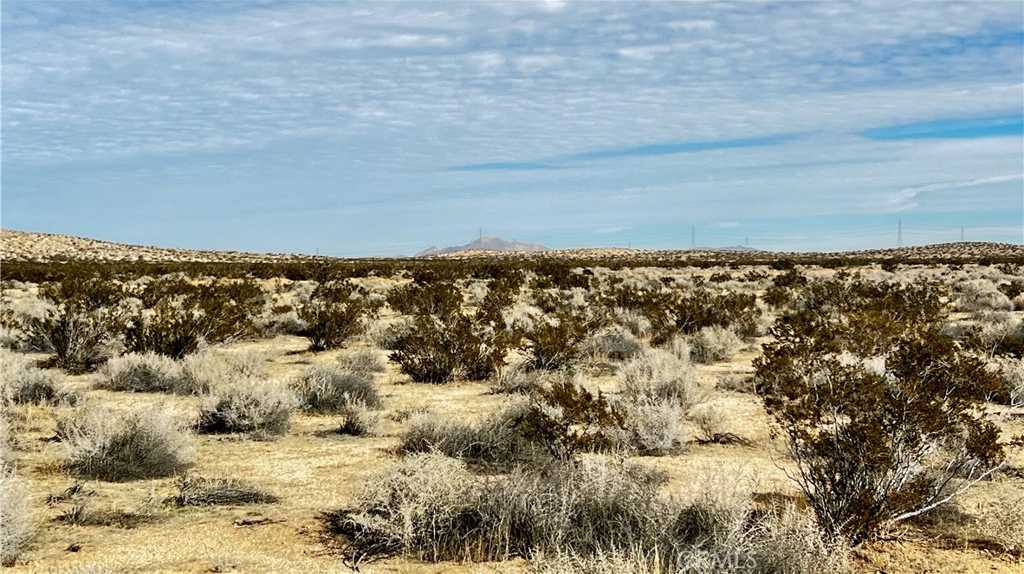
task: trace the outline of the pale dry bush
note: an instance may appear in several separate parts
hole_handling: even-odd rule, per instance
[[[697,372],[694,366],[668,351],[656,348],[646,350],[621,366],[619,372],[623,382],[622,393],[626,399],[634,402],[655,401],[664,399],[674,401],[686,410],[704,401],[706,394],[700,385]]]
[[[406,334],[411,331],[413,324],[412,318],[404,316],[399,317],[383,318],[372,321],[367,328],[365,334],[365,338],[376,347],[385,350],[395,350],[397,341]]]
[[[512,305],[502,310],[502,316],[505,323],[509,329],[517,329],[523,331],[532,331],[536,325],[538,320],[541,320],[544,316],[544,312],[539,308],[525,301],[518,301]]]
[[[756,512],[748,496],[728,495],[719,485],[688,502],[662,496],[660,492],[667,475],[630,462],[592,456],[572,463],[533,469],[516,469],[504,476],[474,476],[462,462],[431,452],[407,457],[365,484],[354,508],[328,514],[328,530],[349,540],[349,557],[404,555],[429,560],[501,560],[516,556],[544,557],[538,566],[545,572],[619,572],[624,565],[627,572],[728,572],[816,574],[823,572],[843,572],[846,568],[846,549],[824,541],[808,517],[790,508]]]
[[[527,413],[529,406],[526,401],[510,401],[493,413],[473,422],[463,422],[431,414],[414,415],[410,418],[406,429],[400,438],[398,452],[415,453],[434,452],[476,463],[499,465],[536,462],[547,457],[543,447],[528,440],[520,430],[519,423]]]
[[[380,418],[378,413],[374,411],[361,401],[355,400],[345,404],[339,411],[342,418],[338,431],[341,434],[356,436],[367,436],[376,434],[380,423]]]
[[[997,369],[1004,388],[1003,396],[996,398],[1013,407],[1024,407],[1024,363],[1021,359],[1007,358],[1003,358],[992,362]]]
[[[16,404],[33,404],[40,405],[73,404],[78,401],[78,395],[66,389],[63,382],[63,375],[52,370],[37,368],[33,360],[23,355],[0,349],[0,408]]]
[[[626,360],[635,356],[645,348],[643,342],[630,332],[627,328],[617,325],[613,325],[599,330],[585,340],[582,346],[584,354],[597,359],[605,358],[616,361]]]
[[[132,353],[110,359],[100,370],[99,387],[115,391],[146,392],[173,392],[181,385],[182,369],[178,363],[169,357],[150,352],[140,354]]]
[[[616,307],[612,311],[613,322],[625,328],[634,336],[640,339],[645,339],[650,336],[651,326],[650,320],[639,311],[623,308]]]
[[[256,352],[226,353],[206,350],[185,357],[181,361],[181,378],[174,392],[185,395],[204,395],[220,385],[265,377],[264,361],[262,356]]]
[[[14,468],[0,463],[0,566],[12,566],[32,538],[32,513],[30,505],[30,494],[26,482],[16,476]]]
[[[744,342],[735,332],[728,328],[720,326],[710,326],[701,329],[691,337],[691,356],[697,363],[713,363],[727,360],[744,347]]]
[[[658,399],[654,400],[622,401],[617,405],[624,418],[623,428],[614,439],[617,447],[644,455],[662,455],[679,453],[685,449],[687,440],[686,419],[686,412],[679,403],[671,399]]]
[[[14,446],[11,441],[11,436],[9,416],[9,411],[5,409],[0,409],[0,467],[5,466],[13,465],[15,461],[15,457]]]
[[[185,418],[167,406],[159,405],[122,411],[98,405],[88,404],[76,409],[58,422],[58,435],[65,451],[65,466],[76,475],[110,481],[124,481],[136,479],[170,476],[189,466],[195,459],[194,441]]]
[[[291,386],[298,396],[302,408],[306,411],[320,413],[333,413],[340,412],[352,402],[357,401],[368,407],[377,409],[383,405],[370,374],[364,371],[351,370],[340,366],[314,365],[292,381]]]
[[[348,351],[338,357],[339,364],[345,369],[356,372],[365,373],[372,376],[373,373],[381,373],[386,371],[386,362],[376,350],[365,348]]]
[[[683,335],[675,335],[662,347],[671,354],[681,361],[688,362],[691,360],[692,353],[689,338]]]
[[[270,438],[285,434],[290,427],[292,410],[298,403],[296,396],[288,386],[277,381],[258,378],[247,378],[219,384],[212,388],[203,399],[197,427],[201,432],[212,433],[244,433],[259,439]]]
[[[986,310],[1007,311],[1013,311],[1013,304],[1007,296],[998,290],[993,281],[986,279],[974,279],[960,283],[956,287],[958,294],[955,304],[956,309],[962,311],[982,311]]]
[[[490,381],[491,392],[497,394],[528,394],[539,388],[543,383],[542,371],[528,369],[525,361],[519,361],[504,365],[496,370]]]

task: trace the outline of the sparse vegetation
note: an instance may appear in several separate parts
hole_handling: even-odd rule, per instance
[[[32,518],[32,510],[30,506],[30,496],[26,482],[16,476],[13,467],[7,465],[0,461],[0,566],[12,566],[30,541],[33,533]]]
[[[298,396],[303,410],[319,413],[339,413],[356,401],[365,407],[381,408],[382,402],[370,376],[365,372],[338,367],[322,366],[313,366],[308,369],[291,384]]]
[[[180,476],[176,482],[177,493],[165,501],[178,507],[195,506],[231,506],[274,503],[278,502],[278,497],[245,481],[237,479],[209,478],[189,474]]]
[[[197,425],[199,431],[205,433],[245,433],[257,438],[270,438],[285,434],[290,427],[292,409],[298,405],[295,395],[286,385],[270,380],[252,378],[237,380],[217,385],[204,397]]]

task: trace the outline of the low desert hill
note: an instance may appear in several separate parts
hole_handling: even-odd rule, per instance
[[[471,252],[484,253],[534,253],[548,250],[543,245],[514,241],[510,241],[495,237],[489,237],[485,236],[464,245],[452,246],[443,248],[431,247],[417,254],[416,257],[428,257],[466,254]]]
[[[419,256],[451,259],[490,258],[498,259],[527,258],[630,260],[685,261],[689,260],[756,261],[790,258],[798,261],[802,259],[856,259],[882,261],[891,259],[976,261],[986,259],[1024,262],[1024,246],[1006,243],[968,242],[937,244],[889,249],[819,253],[799,252],[776,252],[723,248],[703,248],[692,250],[653,250],[618,248],[588,248],[547,250],[543,246],[486,237],[463,246],[425,251]],[[131,245],[65,235],[28,232],[0,229],[0,261],[59,261],[64,260],[101,261],[192,262],[278,262],[316,259],[311,256],[275,253],[254,253],[231,251],[194,250]]]

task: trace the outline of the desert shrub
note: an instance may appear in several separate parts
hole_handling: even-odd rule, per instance
[[[599,391],[595,394],[568,376],[554,381],[547,387],[538,387],[535,392],[528,396],[529,407],[519,421],[516,428],[529,440],[542,445],[553,458],[572,461],[579,452],[596,451],[614,446],[616,434],[621,433],[625,421],[622,413]]]
[[[490,381],[491,391],[496,394],[528,394],[534,391],[543,382],[539,372],[527,369],[524,363],[516,362],[498,369]]]
[[[386,556],[404,555],[426,560],[496,560],[543,555],[549,559],[608,564],[603,558],[623,552],[635,552],[633,563],[646,565],[637,572],[720,572],[723,565],[740,564],[743,572],[790,572],[812,574],[843,571],[846,552],[822,540],[811,522],[791,509],[757,513],[747,500],[737,497],[727,502],[706,495],[692,502],[669,500],[658,495],[666,476],[634,464],[591,458],[574,464],[515,470],[507,476],[475,477],[462,462],[433,453],[408,456],[366,484],[353,507],[326,514],[328,531],[345,539],[344,553],[350,565]],[[589,572],[622,571],[620,569],[571,570]]]
[[[410,332],[412,328],[412,322],[408,317],[403,317],[398,319],[384,320],[379,320],[372,323],[368,329],[366,335],[370,342],[377,348],[392,351],[397,349],[397,345],[401,338]]]
[[[239,353],[223,353],[212,351],[204,351],[186,356],[180,363],[181,375],[174,393],[186,395],[200,395],[207,394],[217,385],[253,379],[264,378],[263,357],[255,352]]]
[[[30,505],[30,494],[25,482],[16,476],[13,468],[0,463],[0,566],[12,566],[32,538],[32,517]]]
[[[617,438],[615,445],[627,451],[634,451],[642,455],[661,455],[679,453],[685,448],[687,433],[685,428],[686,412],[677,401],[662,399],[660,400],[624,401],[616,406],[623,415],[622,429]]]
[[[279,498],[273,494],[242,480],[231,478],[206,478],[196,475],[185,474],[179,477],[176,482],[177,493],[164,501],[179,507],[194,506],[233,506],[249,504],[261,504],[278,502]]]
[[[362,332],[365,328],[364,319],[376,313],[378,306],[366,296],[366,291],[347,281],[320,284],[298,311],[299,317],[307,326],[300,334],[310,340],[310,351],[320,351],[342,347],[348,339]]]
[[[715,293],[701,286],[687,293],[676,290],[665,292],[650,292],[639,294],[637,303],[641,308],[652,324],[652,343],[661,344],[680,334],[690,334],[710,326],[732,327],[734,331],[744,336],[755,336],[760,312],[755,294],[729,292]]]
[[[392,304],[415,313],[413,327],[394,342],[394,350],[389,356],[413,381],[440,384],[449,382],[460,376],[473,380],[485,380],[504,364],[504,359],[515,338],[505,329],[502,312],[504,301],[502,297],[488,295],[475,314],[469,315],[462,310],[462,296],[455,285],[443,282],[424,285],[412,284],[406,298],[388,299]]]
[[[703,328],[692,336],[690,340],[692,358],[699,363],[712,363],[727,360],[745,346],[742,339],[729,328],[718,326],[711,326]]]
[[[82,305],[64,304],[47,312],[44,317],[31,317],[26,320],[25,329],[27,338],[36,341],[42,351],[53,353],[52,364],[70,373],[76,374],[90,371],[107,358],[107,343],[113,319],[111,313],[103,309],[90,309]]]
[[[981,311],[985,310],[1008,311],[1013,310],[1013,304],[1010,296],[1001,292],[993,282],[987,279],[975,279],[957,284],[957,297],[955,301],[955,307],[961,311]]]
[[[63,403],[74,404],[78,399],[78,395],[66,389],[60,376],[52,371],[37,368],[31,359],[5,350],[0,350],[0,407],[12,404],[56,404]]]
[[[631,358],[643,350],[643,343],[626,328],[618,325],[614,325],[599,330],[588,337],[583,344],[583,353],[599,357],[606,357],[611,360],[620,361]]]
[[[132,353],[111,359],[101,368],[101,378],[98,385],[102,388],[117,391],[144,392],[172,392],[179,387],[181,378],[181,368],[179,364],[168,357],[149,352],[141,354]]]
[[[122,411],[91,405],[85,405],[75,410],[58,423],[58,436],[64,446],[66,467],[77,475],[115,482],[172,475],[189,466],[194,459],[193,438],[187,430],[187,424],[174,412],[164,407],[140,408]]]
[[[254,378],[237,380],[215,386],[203,400],[197,425],[198,431],[206,433],[246,433],[258,438],[268,438],[285,434],[290,427],[291,413],[297,402],[295,395],[284,385],[274,381]]]
[[[584,344],[589,335],[601,327],[605,320],[603,316],[592,315],[585,309],[576,308],[563,301],[551,301],[554,310],[542,320],[537,321],[531,329],[522,333],[531,354],[528,366],[535,369],[556,370],[572,367],[581,357],[585,350]]]
[[[9,411],[5,409],[0,410],[0,467],[12,465],[15,461],[14,447],[12,443],[9,416]]]
[[[706,405],[690,414],[689,418],[697,428],[697,441],[702,444],[731,444],[752,445],[751,441],[734,433],[726,431],[726,415],[722,409],[714,405]]]
[[[794,476],[825,531],[855,544],[872,536],[883,527],[920,514],[946,502],[989,471],[1002,457],[997,428],[984,417],[983,402],[998,386],[994,376],[980,360],[963,352],[953,340],[940,334],[935,325],[908,330],[892,341],[883,364],[858,361],[829,352],[829,343],[813,335],[829,330],[826,323],[811,333],[794,331],[792,325],[782,324],[775,327],[775,342],[765,346],[764,355],[755,361],[758,390],[768,411],[785,437],[798,471]]]
[[[125,333],[125,346],[129,351],[140,354],[150,353],[163,355],[175,359],[179,359],[196,352],[198,348],[207,341],[213,331],[213,325],[204,315],[198,305],[166,299],[161,301],[151,310],[141,310],[129,318]]]
[[[670,352],[662,349],[648,349],[620,367],[619,373],[623,383],[622,393],[627,400],[635,402],[655,402],[663,399],[674,401],[686,410],[703,401],[705,394],[700,385],[696,369],[687,361],[679,358]]]
[[[520,425],[529,412],[526,403],[511,403],[500,410],[476,422],[464,423],[428,414],[413,417],[400,439],[398,450],[403,453],[415,453],[436,452],[478,464],[506,466],[521,463],[531,463],[547,457],[541,447],[525,436]]]
[[[364,348],[348,352],[340,356],[338,360],[343,369],[366,374],[371,376],[375,373],[381,373],[386,371],[386,366],[385,362],[378,353],[371,349]]]
[[[1001,403],[1016,407],[1024,406],[1024,361],[1009,359],[1003,359],[995,364],[1000,385],[996,393],[992,398]]]
[[[379,422],[379,415],[371,410],[366,404],[361,401],[356,400],[347,402],[339,411],[342,418],[338,428],[338,432],[345,435],[360,436],[372,435],[376,433]]]
[[[364,372],[350,370],[340,367],[314,365],[308,369],[292,382],[292,386],[299,398],[301,407],[306,411],[320,413],[337,413],[355,401],[362,403],[365,407],[380,408],[382,403],[371,377]]]

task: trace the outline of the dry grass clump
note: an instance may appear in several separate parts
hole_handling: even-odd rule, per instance
[[[1010,501],[1000,501],[988,504],[981,508],[976,523],[972,529],[975,536],[994,542],[1007,551],[1017,553],[1024,553],[1024,496],[1018,496]]]
[[[206,478],[195,475],[183,475],[176,480],[177,494],[166,499],[165,502],[179,507],[194,506],[233,506],[253,504],[275,503],[280,500],[277,496],[242,480],[231,478]]]
[[[308,369],[293,381],[291,385],[298,396],[302,408],[307,411],[318,413],[339,413],[353,402],[359,402],[366,407],[379,408],[383,405],[371,376],[366,371],[349,369],[344,367],[315,365]]]
[[[88,404],[76,409],[58,423],[58,436],[64,446],[66,467],[76,475],[110,481],[120,481],[169,476],[181,471],[193,462],[195,455],[193,439],[183,418],[165,406],[145,407],[124,411]]]
[[[464,463],[432,452],[407,457],[366,484],[354,507],[326,514],[328,530],[344,539],[350,564],[396,554],[427,560],[499,560],[511,558],[545,556],[581,564],[593,561],[613,569],[567,570],[571,572],[619,571],[603,557],[633,553],[630,563],[647,565],[638,572],[713,572],[730,571],[815,573],[845,569],[845,550],[824,542],[810,520],[790,509],[756,512],[747,498],[705,495],[690,503],[669,499],[659,494],[666,475],[631,463],[594,458],[536,469],[516,469],[504,476],[478,477],[469,472]]]
[[[204,395],[219,385],[265,377],[262,356],[255,352],[237,353],[220,353],[213,351],[202,351],[185,357],[181,362],[181,378],[174,392],[185,395]]]
[[[255,378],[250,378],[228,382],[216,386],[204,397],[197,425],[198,431],[206,433],[245,433],[257,438],[268,438],[285,434],[290,427],[292,410],[298,402],[293,392],[284,384],[270,380]]]
[[[0,566],[12,566],[32,538],[32,515],[30,505],[30,495],[26,482],[16,476],[13,468],[0,462]]]
[[[386,371],[386,362],[377,352],[372,349],[364,348],[347,352],[338,358],[339,363],[342,368],[351,371],[359,373],[363,373],[371,376],[375,373],[382,373]]]
[[[151,352],[141,353],[133,353],[113,358],[101,368],[99,386],[108,390],[138,392],[174,392],[181,385],[182,367],[171,358]]]
[[[704,400],[705,394],[699,383],[697,372],[693,365],[667,350],[654,348],[646,350],[621,366],[619,372],[623,382],[623,396],[628,400],[635,402],[666,400],[674,401],[686,410]]]
[[[75,503],[56,517],[55,521],[78,526],[103,526],[130,529],[155,522],[160,519],[159,507],[151,500],[147,500],[137,508],[133,510],[114,508],[97,508],[90,500],[83,500]]]
[[[697,363],[713,363],[727,360],[744,347],[744,342],[735,332],[728,328],[716,325],[703,328],[691,337],[691,356]]]
[[[428,414],[413,416],[401,438],[397,450],[403,453],[417,453],[436,452],[478,464],[503,465],[533,462],[546,457],[542,447],[525,436],[521,426],[524,418],[528,416],[529,405],[520,401],[507,404],[498,411],[476,422],[464,423]]]
[[[60,375],[49,370],[37,368],[32,360],[27,357],[4,350],[0,350],[0,406],[15,404],[33,404],[38,405],[73,404],[78,401],[78,395],[65,389]]]

